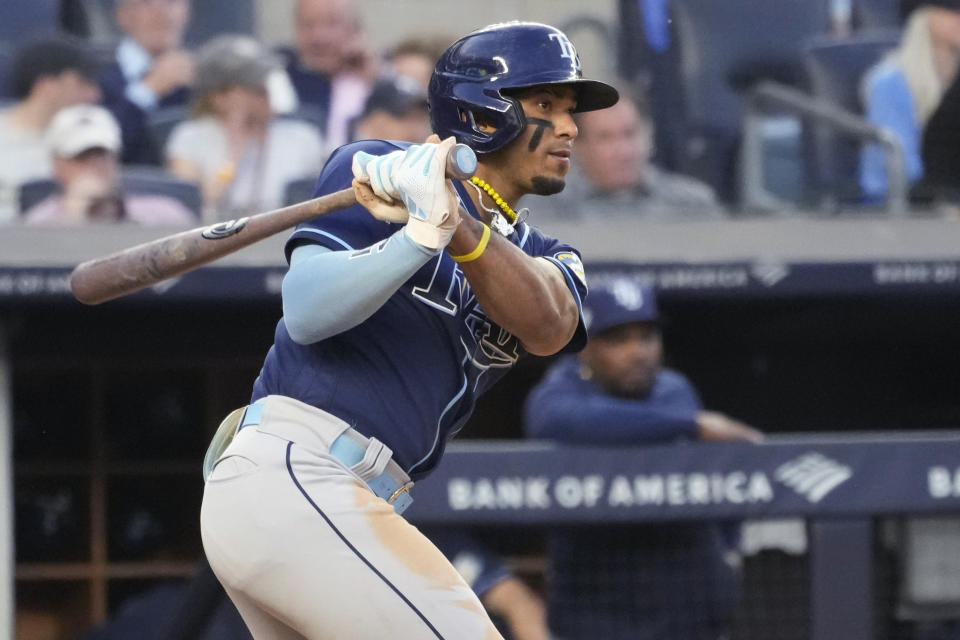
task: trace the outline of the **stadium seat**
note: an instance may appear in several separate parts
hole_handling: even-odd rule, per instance
[[[59,191],[59,185],[55,180],[49,179],[35,179],[21,184],[18,188],[18,207],[21,215],[40,202]]]
[[[176,199],[200,219],[203,204],[201,190],[198,184],[180,179],[161,168],[148,165],[125,165],[121,179],[122,188],[126,193],[146,195],[161,195]]]
[[[853,20],[856,30],[867,30],[891,28],[896,28],[900,26],[901,22],[899,13],[901,0],[853,0]]]
[[[13,87],[12,70],[14,59],[14,51],[12,47],[5,42],[0,42],[0,101],[11,99],[16,95]]]
[[[130,194],[167,196],[176,199],[196,215],[199,221],[202,205],[202,195],[198,185],[180,179],[157,167],[132,165],[124,167],[121,182],[123,192]],[[21,215],[46,198],[60,191],[59,183],[51,179],[37,179],[21,184],[18,190],[18,202]]]
[[[188,47],[195,48],[200,46],[212,37],[225,33],[254,35],[256,15],[255,0],[204,0],[200,2],[192,2],[192,16],[185,39]]]
[[[52,33],[58,31],[60,26],[60,9],[59,0],[3,0],[2,7],[2,19],[0,19],[0,40],[8,45],[15,45],[39,35]]]
[[[163,158],[164,157],[167,141],[174,128],[180,123],[189,118],[189,107],[181,105],[176,106],[164,107],[151,112],[147,116],[147,125],[155,146]]]
[[[313,195],[317,181],[317,177],[310,177],[295,180],[288,182],[284,191],[284,202],[285,206],[299,203],[310,199]]]
[[[681,116],[685,121],[683,147],[687,153],[682,169],[709,182],[728,200],[733,196],[733,180],[743,106],[742,92],[761,80],[773,80],[796,86],[802,83],[801,43],[814,35],[826,32],[829,24],[828,0],[787,0],[780,2],[765,0],[739,0],[735,2],[718,2],[714,0],[672,0],[675,41],[670,46],[678,48],[679,61],[676,66],[682,98]]]
[[[804,48],[803,60],[810,92],[814,97],[827,101],[854,114],[862,115],[861,80],[866,71],[898,44],[899,30],[859,31],[849,38],[818,37],[810,40]],[[807,145],[806,166],[810,186],[817,194],[830,196],[841,202],[857,202],[860,198],[858,175],[859,157],[862,142],[839,134],[827,125],[815,125],[808,130],[805,141]]]

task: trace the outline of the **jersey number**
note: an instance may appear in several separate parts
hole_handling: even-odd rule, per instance
[[[452,316],[456,316],[459,306],[452,299],[462,276],[457,268],[449,270],[449,280],[445,277],[447,274],[442,273],[440,268],[443,262],[442,256],[435,261],[436,265],[427,287],[413,286],[412,295],[428,305]]]

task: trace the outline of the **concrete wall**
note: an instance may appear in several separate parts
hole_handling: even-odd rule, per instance
[[[447,33],[455,37],[491,23],[518,19],[537,21],[563,27],[574,17],[587,16],[599,19],[609,25],[613,24],[616,12],[616,2],[611,0],[489,0],[484,3],[442,0],[356,0],[360,6],[371,40],[383,49],[387,49],[404,37],[419,33]],[[296,0],[258,0],[258,30],[262,39],[271,44],[289,43],[292,39],[292,12]],[[603,38],[595,30],[570,30],[568,34],[577,46],[587,75],[610,78],[612,71],[612,42]]]

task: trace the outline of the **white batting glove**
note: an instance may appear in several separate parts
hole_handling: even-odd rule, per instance
[[[397,175],[402,161],[407,151],[417,148],[420,145],[415,145],[406,150],[398,150],[382,156],[375,156],[362,151],[356,152],[353,157],[352,170],[354,177],[362,182],[368,183],[376,196],[388,203],[392,203],[400,198],[396,187]]]
[[[447,159],[450,151],[456,143],[455,138],[450,137],[438,144],[428,143],[407,149],[397,171],[395,184],[399,195],[410,213],[405,233],[412,240],[425,247],[439,251],[448,244],[460,221],[459,200],[451,182],[445,178]]]

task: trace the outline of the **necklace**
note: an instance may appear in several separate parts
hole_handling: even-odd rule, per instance
[[[472,183],[487,193],[489,196],[497,205],[506,217],[508,221],[511,225],[516,222],[518,216],[510,206],[497,192],[493,187],[477,176],[473,176],[470,180]]]

